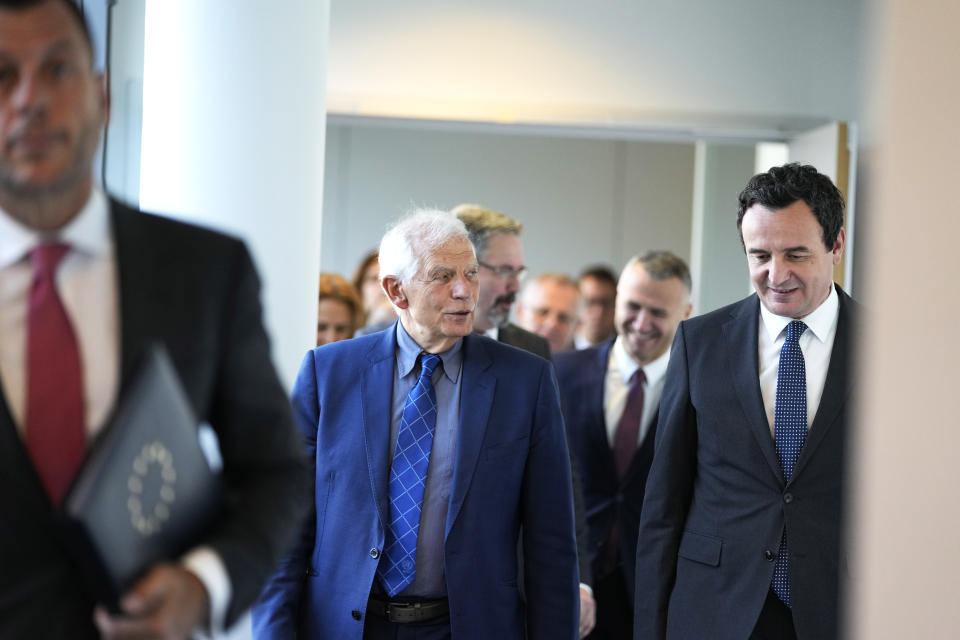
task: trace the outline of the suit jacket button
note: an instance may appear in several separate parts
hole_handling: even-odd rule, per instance
[[[792,495],[793,494],[788,492],[783,495],[783,500],[786,504],[790,504],[794,500],[794,496]]]
[[[379,557],[380,553],[378,549],[376,548],[372,548],[369,550],[369,554],[371,558],[376,559]]]
[[[775,554],[770,550],[765,550],[764,552],[764,556],[765,560],[770,561],[774,561],[776,558],[776,554]]]
[[[358,610],[352,610],[351,613],[352,618],[357,621],[361,620],[362,616],[360,611]]]

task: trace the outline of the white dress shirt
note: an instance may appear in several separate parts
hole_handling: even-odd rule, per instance
[[[88,442],[103,428],[115,402],[119,386],[120,330],[117,264],[110,224],[108,200],[100,188],[94,186],[89,199],[77,216],[61,229],[52,233],[39,232],[21,224],[4,211],[0,209],[0,384],[18,431],[25,437],[27,315],[33,271],[29,253],[43,242],[63,242],[71,247],[58,267],[55,280],[57,290],[76,334],[80,355],[85,405],[85,426]],[[210,617],[212,630],[222,629],[232,587],[222,560],[211,547],[197,547],[182,559],[183,564],[201,580],[207,590],[211,605]]]
[[[629,381],[635,371],[640,368],[624,349],[622,341],[618,336],[610,350],[604,387],[604,412],[609,445],[613,446],[615,434],[621,417],[625,408],[629,389]],[[669,348],[664,354],[642,368],[646,379],[644,386],[644,405],[640,428],[638,434],[638,447],[642,442],[658,409],[670,353]]]
[[[95,188],[86,205],[73,220],[56,234],[42,233],[25,227],[0,210],[0,377],[7,402],[21,435],[25,427],[27,314],[33,270],[29,253],[41,243],[55,241],[67,243],[71,248],[57,268],[56,287],[77,335],[82,372],[85,406],[85,425],[89,440],[101,429],[114,403],[118,387],[119,355],[119,322],[116,263],[105,195]]]
[[[804,359],[806,378],[808,429],[812,425],[823,391],[839,316],[839,299],[835,288],[831,285],[830,294],[820,306],[801,320],[808,326],[798,340]],[[794,319],[775,315],[760,303],[760,324],[758,332],[759,370],[759,379],[763,401],[771,433],[773,435],[776,393],[780,351],[786,338],[786,327]]]

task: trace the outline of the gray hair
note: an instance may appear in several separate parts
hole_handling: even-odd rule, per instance
[[[531,279],[526,282],[520,292],[519,298],[522,303],[528,300],[529,293],[534,286],[539,286],[548,283],[553,283],[559,286],[572,289],[577,295],[579,300],[579,288],[576,281],[565,274],[552,272],[546,272]]]
[[[666,280],[673,277],[679,278],[689,295],[692,289],[692,282],[690,272],[684,260],[672,252],[664,250],[651,250],[630,259],[622,271],[621,275],[638,264],[642,265],[646,272],[653,278],[657,280]]]
[[[407,284],[422,268],[422,258],[437,248],[456,238],[469,239],[467,229],[460,220],[450,213],[433,209],[415,209],[407,214],[398,221],[386,232],[381,241],[379,251],[380,279],[389,276],[395,276],[403,284]]]

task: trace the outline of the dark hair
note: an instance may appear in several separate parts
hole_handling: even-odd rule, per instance
[[[0,0],[0,9],[12,10],[14,11],[23,10],[42,5],[48,2],[55,2],[66,7],[80,29],[83,39],[86,44],[92,60],[93,54],[93,45],[92,36],[83,11],[75,0]]]
[[[672,278],[678,278],[688,293],[692,291],[692,281],[688,266],[683,259],[670,251],[662,250],[651,250],[633,258],[629,261],[625,270],[637,264],[641,264],[649,275],[656,280],[666,280]]]
[[[362,291],[366,273],[370,266],[378,261],[379,257],[379,249],[373,249],[364,256],[358,265],[353,276],[352,283],[353,287],[358,291]]]
[[[843,223],[844,207],[843,196],[827,175],[820,174],[814,166],[791,163],[779,167],[773,167],[767,172],[753,176],[738,197],[739,203],[737,222],[737,228],[741,243],[743,246],[742,221],[747,210],[755,204],[774,210],[785,208],[801,199],[810,207],[822,230],[822,239],[828,251],[832,249]]]
[[[582,271],[578,277],[578,282],[583,279],[589,277],[610,285],[615,289],[617,285],[617,280],[615,275],[611,269],[607,266],[598,264],[588,267]]]

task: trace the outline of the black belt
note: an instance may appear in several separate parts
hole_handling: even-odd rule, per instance
[[[448,599],[427,600],[414,602],[392,601],[383,599],[372,593],[367,604],[367,613],[387,620],[393,623],[405,623],[429,621],[440,617],[449,613],[449,604]]]

